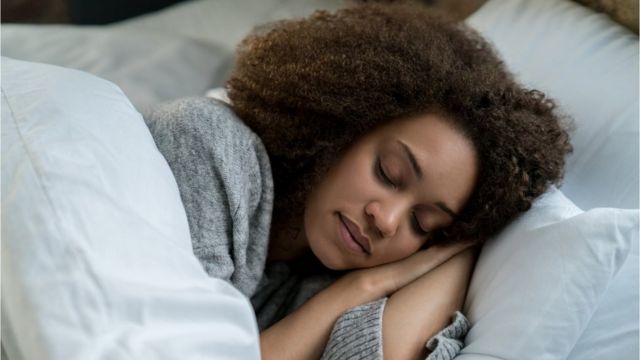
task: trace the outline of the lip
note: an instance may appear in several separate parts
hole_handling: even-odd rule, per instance
[[[353,244],[358,247],[359,252],[363,252],[370,255],[371,253],[371,248],[369,240],[366,236],[364,236],[355,223],[345,216],[338,212],[338,216],[342,226],[343,226],[350,236],[346,239],[344,235],[348,235],[343,233],[343,239],[349,246],[351,243],[352,245],[354,239],[357,244]],[[349,248],[356,250],[353,246]]]

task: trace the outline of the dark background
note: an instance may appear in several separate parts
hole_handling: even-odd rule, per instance
[[[105,24],[122,20],[142,14],[158,10],[176,3],[189,0],[1,0],[1,22],[6,23],[11,22],[34,23],[66,23],[82,25],[90,25]],[[488,0],[414,0],[443,12],[454,18],[464,19]]]
[[[119,21],[145,13],[155,11],[179,2],[187,1],[189,0],[1,0],[1,23],[13,22],[36,23],[68,23],[81,25],[98,24],[104,24]],[[597,11],[604,13],[636,33],[638,34],[639,0],[573,0]],[[488,0],[415,0],[423,3],[456,19],[464,19]]]
[[[56,23],[67,23],[83,25],[96,24],[104,24],[114,22],[149,12],[155,11],[184,0],[1,0],[1,22]]]

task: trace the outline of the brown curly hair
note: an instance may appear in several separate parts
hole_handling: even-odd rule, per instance
[[[475,32],[462,24],[433,15],[427,9],[406,3],[396,4],[358,4],[333,13],[318,11],[304,19],[283,21],[262,28],[245,38],[238,48],[236,66],[226,86],[235,112],[261,137],[271,158],[275,189],[274,219],[302,208],[306,197],[314,185],[347,147],[364,134],[388,121],[431,112],[442,113],[473,142],[479,156],[480,170],[473,194],[454,223],[447,228],[434,231],[429,244],[465,240],[482,241],[496,233],[518,214],[530,208],[532,201],[563,176],[564,158],[572,150],[563,119],[555,114],[555,103],[539,91],[526,89],[516,83],[490,45]]]

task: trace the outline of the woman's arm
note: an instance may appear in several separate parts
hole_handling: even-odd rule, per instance
[[[365,289],[354,281],[350,287],[347,282],[337,282],[317,294],[295,311],[260,334],[260,344],[262,359],[319,359],[327,343],[332,327],[341,314],[348,309],[374,299],[363,291],[353,291],[358,288]]]
[[[418,279],[394,293],[388,300],[383,313],[383,350],[385,359],[424,359],[427,355],[425,345],[426,341],[446,326],[451,320],[452,315],[463,306],[467,288],[476,258],[477,251],[473,249],[467,249]]]
[[[446,247],[435,247],[417,253],[404,260],[372,268],[354,271],[344,276],[333,284],[316,295],[298,309],[271,327],[261,333],[261,351],[263,359],[317,359],[321,356],[329,338],[330,333],[336,321],[342,313],[351,308],[389,295],[442,264],[466,247],[461,245]]]

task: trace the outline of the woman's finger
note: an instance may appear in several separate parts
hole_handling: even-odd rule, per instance
[[[465,242],[444,246],[434,246],[424,250],[419,251],[412,255],[402,260],[383,265],[377,269],[375,275],[380,276],[388,277],[390,281],[388,286],[391,293],[413,281],[428,272],[434,269],[451,258],[472,246],[474,244]]]

